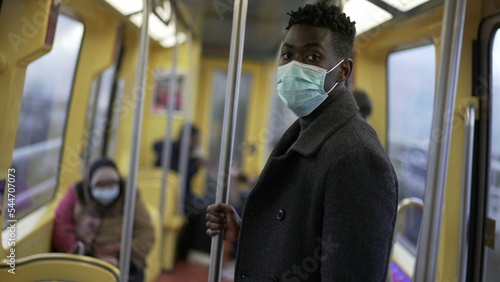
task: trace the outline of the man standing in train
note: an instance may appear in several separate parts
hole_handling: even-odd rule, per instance
[[[386,281],[397,207],[398,191],[396,174],[374,130],[357,114],[358,110],[355,100],[345,86],[345,82],[351,74],[353,63],[351,58],[355,33],[354,23],[337,7],[321,3],[305,6],[291,13],[286,35],[282,46],[277,77],[278,96],[299,118],[284,134],[275,147],[256,184],[247,199],[241,221],[232,206],[221,204],[208,206],[207,221],[207,235],[216,236],[225,228],[225,240],[239,240],[234,281]]]

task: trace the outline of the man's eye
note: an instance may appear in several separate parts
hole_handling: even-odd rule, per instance
[[[289,53],[282,53],[282,57],[283,59],[287,59],[287,60],[292,58],[291,54]]]
[[[312,54],[310,55],[308,55],[307,58],[308,60],[315,61],[319,59],[320,57],[316,55]]]

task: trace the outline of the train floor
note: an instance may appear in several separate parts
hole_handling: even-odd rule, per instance
[[[201,264],[189,262],[185,260],[180,260],[176,262],[175,269],[171,272],[165,272],[161,274],[158,278],[156,282],[194,282],[207,281],[209,272],[209,266],[205,264]],[[222,270],[222,282],[233,282],[234,265],[230,262],[225,264]]]

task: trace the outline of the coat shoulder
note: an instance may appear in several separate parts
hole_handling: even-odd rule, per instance
[[[388,159],[385,151],[374,129],[360,117],[356,116],[341,127],[326,140],[322,148],[323,152],[331,159],[336,160],[349,153],[355,151],[365,151],[378,156]]]

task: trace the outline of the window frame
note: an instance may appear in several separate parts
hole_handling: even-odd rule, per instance
[[[46,179],[27,188],[29,192],[33,187],[37,187],[41,185],[47,185],[54,188],[47,200],[40,203],[36,203],[36,207],[33,207],[34,203],[31,203],[25,214],[20,217],[19,218],[16,212],[16,220],[20,220],[27,216],[46,204],[52,201],[57,194],[59,185],[62,165],[61,162],[63,156],[66,136],[70,114],[70,108],[72,103],[77,75],[79,70],[80,60],[84,43],[86,32],[86,26],[83,20],[76,13],[66,8],[65,10],[62,5],[59,14],[57,15],[58,19],[58,24],[60,24],[60,16],[64,16],[75,21],[80,23],[83,27],[83,31],[76,58],[75,66],[71,82],[71,86],[69,90],[69,96],[65,108],[65,119],[63,123],[60,137],[56,138],[62,140],[57,144],[60,146],[58,152],[57,164],[54,176]],[[4,209],[0,210],[0,215],[3,219],[7,216],[7,204]],[[35,60],[29,63],[26,70],[26,74],[30,65],[52,52],[52,50]],[[7,226],[7,221],[3,220],[3,231]],[[42,142],[53,142],[55,138],[50,139],[46,139]],[[21,115],[20,111],[18,118],[17,128],[19,128],[19,119]],[[23,86],[23,91],[22,95],[24,96],[24,87],[26,87],[26,82]],[[23,147],[33,146],[35,144],[31,144]],[[14,148],[12,154],[14,154],[16,148]],[[16,129],[16,140],[18,132]],[[14,163],[14,156],[12,159],[12,163]],[[5,211],[5,215],[1,213]],[[50,189],[45,190],[49,191]]]
[[[500,29],[500,12],[482,20],[479,27],[477,39],[474,52],[474,76],[472,88],[472,95],[479,98],[479,103],[480,113],[485,112],[481,114],[478,122],[478,141],[474,149],[473,166],[473,182],[472,186],[478,188],[471,191],[471,234],[469,241],[467,276],[475,281],[484,281],[486,274],[486,259],[485,242],[487,210],[489,206],[488,202],[491,164],[490,160],[491,152],[491,143],[490,145],[492,122],[491,118],[492,110],[492,74],[493,70],[492,59],[492,50],[495,37]],[[482,118],[487,115],[487,120]]]

